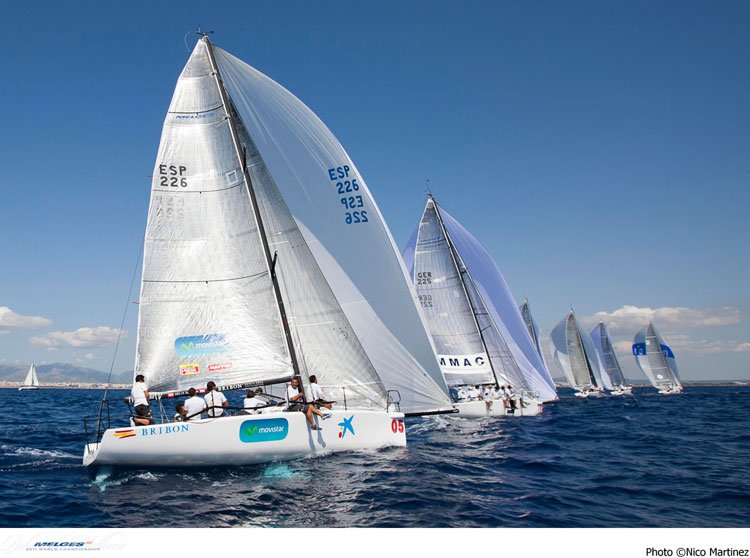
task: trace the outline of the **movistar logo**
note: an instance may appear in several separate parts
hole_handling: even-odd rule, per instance
[[[186,337],[182,337],[175,340],[175,350],[178,356],[183,357],[192,357],[223,353],[229,349],[229,343],[222,334],[211,334],[207,335]]]
[[[288,420],[284,418],[275,418],[271,419],[264,419],[246,420],[241,424],[239,432],[240,441],[244,443],[250,443],[274,441],[282,440],[286,438],[289,430]]]

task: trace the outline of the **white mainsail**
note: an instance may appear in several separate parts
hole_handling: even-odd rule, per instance
[[[572,309],[553,329],[550,335],[550,350],[555,360],[564,373],[571,386],[578,390],[589,387],[607,387],[601,373],[599,359],[590,337],[583,332],[576,319]]]
[[[636,333],[632,348],[636,363],[655,388],[661,390],[676,387],[681,387],[674,353],[661,337],[651,321],[650,323]]]
[[[609,335],[608,328],[603,322],[599,322],[599,324],[593,328],[590,334],[602,366],[603,378],[606,373],[612,387],[607,389],[627,387],[628,383],[623,373],[618,359],[614,351]]]
[[[35,365],[36,364],[32,363],[28,371],[24,381],[24,386],[29,387],[39,387],[39,383],[36,372]]]
[[[446,211],[430,198],[427,203],[422,219],[404,250],[404,259],[416,284],[417,291],[430,285],[428,277],[420,277],[418,273],[425,273],[432,270],[420,269],[420,259],[425,256],[424,265],[431,265],[439,252],[448,255],[452,253],[457,264],[443,257],[454,269],[453,283],[459,278],[463,283],[463,291],[455,288],[452,295],[456,300],[467,296],[475,317],[474,330],[479,330],[498,381],[536,394],[540,401],[555,399],[556,395],[553,382],[547,382],[539,371],[543,366],[522,321],[519,311],[497,265],[481,244]],[[438,297],[445,298],[441,280],[433,283]],[[450,327],[451,322],[445,307],[446,316],[436,316]],[[437,296],[424,291],[421,295],[423,305],[430,302],[424,296]]]

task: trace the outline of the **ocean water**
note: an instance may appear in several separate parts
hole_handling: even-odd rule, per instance
[[[559,402],[548,405],[541,417],[464,420],[445,416],[407,419],[408,447],[369,452],[356,452],[254,466],[185,470],[114,469],[94,475],[80,464],[84,441],[82,417],[96,415],[102,391],[45,389],[33,393],[0,388],[0,402],[6,410],[0,421],[0,527],[214,527],[269,526],[342,527],[749,527],[750,519],[750,387],[687,387],[683,395],[659,396],[653,389],[636,388],[634,396],[581,400],[564,388]]]

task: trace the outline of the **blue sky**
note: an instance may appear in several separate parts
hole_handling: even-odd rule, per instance
[[[623,349],[642,321],[651,316],[675,351],[684,378],[750,378],[750,314],[748,247],[750,91],[750,5],[745,2],[468,2],[339,2],[83,3],[5,3],[1,93],[2,102],[0,240],[0,362],[67,361],[107,370],[145,224],[151,176],[163,120],[177,77],[186,60],[185,33],[199,25],[217,31],[212,40],[286,86],[316,112],[346,147],[368,184],[401,247],[422,215],[426,178],[438,200],[479,239],[495,257],[519,303],[526,295],[545,334],[572,306],[584,321],[600,312]],[[133,368],[137,307],[131,304],[115,372]],[[633,378],[637,376],[627,351],[619,351]]]

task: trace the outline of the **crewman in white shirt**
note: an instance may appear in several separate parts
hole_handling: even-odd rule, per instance
[[[311,430],[322,430],[322,428],[316,425],[312,415],[314,414],[326,418],[319,410],[312,405],[304,402],[304,396],[299,390],[299,380],[295,377],[291,379],[291,383],[286,392],[287,410],[291,412],[299,411],[304,413],[310,425]]]
[[[136,423],[140,425],[148,425],[153,423],[152,412],[150,408],[148,388],[145,383],[145,377],[139,373],[136,377],[131,393],[136,415],[133,420]]]
[[[186,421],[196,421],[201,419],[201,413],[206,407],[205,401],[201,398],[197,396],[195,388],[191,387],[188,391],[189,399],[185,400],[184,407],[187,413]]]
[[[228,406],[228,402],[225,396],[220,392],[216,390],[216,384],[212,381],[207,382],[207,393],[204,399],[207,409],[207,414],[209,418],[219,417],[224,414],[223,408]]]

